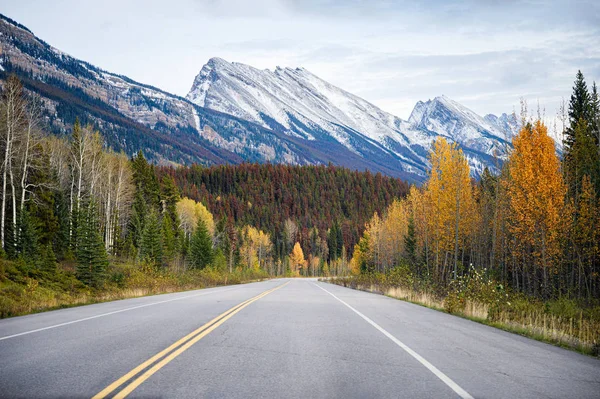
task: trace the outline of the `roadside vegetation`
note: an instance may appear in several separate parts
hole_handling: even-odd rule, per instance
[[[22,261],[10,261],[2,260],[0,264],[0,318],[14,316],[60,308],[106,301],[189,290],[261,280],[270,277],[264,271],[252,269],[246,270],[238,269],[231,273],[211,267],[199,270],[186,270],[161,269],[149,264],[111,262],[107,270],[107,277],[101,287],[92,287],[77,279],[73,266],[66,264],[60,266],[53,272],[33,268]]]
[[[433,284],[416,279],[407,266],[399,266],[386,273],[359,274],[355,276],[328,278],[328,282],[355,289],[381,294],[466,318],[508,331],[575,350],[589,355],[600,356],[599,334],[600,330],[600,304],[591,305],[587,302],[575,299],[563,298],[544,300],[516,292],[486,277],[486,270],[475,270],[471,273],[460,277],[448,287],[437,287]]]
[[[600,343],[600,168],[600,100],[595,83],[589,91],[582,75],[578,72],[569,106],[565,107],[562,158],[557,155],[554,142],[548,134],[539,112],[535,119],[529,117],[525,105],[522,111],[522,129],[513,139],[508,159],[496,172],[486,169],[478,182],[471,181],[468,161],[459,147],[440,138],[435,141],[430,155],[431,167],[428,179],[422,187],[411,187],[408,197],[394,201],[382,214],[375,213],[366,226],[362,237],[356,245],[350,263],[353,277],[333,279],[335,283],[366,290],[372,290],[485,322],[499,327],[598,355]]]

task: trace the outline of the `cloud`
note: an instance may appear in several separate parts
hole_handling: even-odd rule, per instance
[[[444,94],[463,102],[480,114],[511,112],[522,96],[534,103],[539,100],[552,114],[563,96],[568,98],[576,71],[581,68],[589,81],[600,79],[600,1],[482,0],[381,1],[347,0],[183,0],[166,3],[158,0],[124,2],[113,0],[96,3],[67,0],[53,4],[40,0],[0,1],[4,13],[24,24],[49,43],[76,56],[102,67],[185,96],[197,72],[210,57],[217,56],[263,68],[302,66],[321,77],[380,106],[387,111],[407,119],[415,102]]]

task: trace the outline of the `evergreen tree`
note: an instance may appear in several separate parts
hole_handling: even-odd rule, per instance
[[[178,225],[177,220],[178,219],[176,206],[178,201],[180,200],[180,195],[179,190],[176,185],[174,179],[169,175],[164,175],[161,180],[161,199],[162,207],[161,212],[168,215],[170,217],[171,221],[174,226]]]
[[[590,126],[586,120],[580,119],[575,128],[575,141],[570,151],[570,164],[573,190],[572,194],[579,196],[581,192],[582,181],[584,176],[590,177],[593,185],[597,188],[600,188],[600,155],[594,142],[594,138],[590,134]]]
[[[336,220],[333,225],[329,231],[328,238],[329,260],[334,261],[338,259],[341,255],[342,251],[342,246],[344,245],[342,232],[340,226]]]
[[[162,262],[163,251],[162,228],[156,211],[152,210],[149,214],[143,229],[142,233],[139,257],[143,261],[155,264],[161,264]]]
[[[76,252],[77,262],[76,274],[78,279],[88,285],[96,287],[100,287],[105,279],[106,268],[108,267],[108,260],[107,255],[100,231],[98,219],[99,219],[96,206],[93,201],[82,204],[77,218],[79,222],[78,224]]]
[[[412,268],[415,268],[417,259],[416,260],[417,243],[416,239],[414,218],[411,216],[408,221],[407,233],[404,239],[406,257]]]
[[[580,190],[582,176],[586,173],[583,171],[591,166],[585,164],[589,159],[585,159],[590,151],[598,152],[594,136],[592,132],[592,117],[594,112],[591,97],[588,91],[587,86],[582,73],[578,71],[569,105],[569,114],[570,126],[565,130],[563,165],[563,171],[568,190],[569,198],[577,200]],[[598,181],[597,172],[590,174],[594,183]],[[597,164],[592,164],[593,169],[597,169]]]
[[[590,99],[590,123],[594,138],[595,144],[600,154],[600,97],[597,88],[596,83],[594,80]]]
[[[40,247],[38,241],[39,233],[27,209],[25,209],[21,212],[19,226],[20,233],[18,237],[17,250],[21,258],[30,264],[34,264],[39,256],[39,251]]]
[[[172,225],[171,218],[165,214],[162,218],[162,236],[163,240],[162,259],[163,264],[167,265],[171,263],[174,259],[177,251],[177,241],[176,232]]]
[[[579,120],[583,119],[590,122],[591,111],[590,100],[590,95],[583,74],[578,70],[569,105],[569,113],[570,125],[566,132],[565,145],[570,148],[574,141],[574,129]]]
[[[159,211],[161,201],[159,181],[154,171],[154,166],[148,163],[140,150],[137,155],[133,157],[131,163],[133,171],[134,183],[138,191],[141,191],[142,196],[148,208]]]
[[[50,243],[43,247],[40,262],[40,266],[42,270],[48,273],[52,274],[56,273],[57,269],[57,259],[55,254],[53,250],[53,247]]]
[[[213,260],[214,253],[213,255],[212,241],[210,235],[203,219],[199,217],[197,226],[190,243],[190,264],[192,268],[202,269],[211,264]]]
[[[69,235],[70,219],[68,197],[60,191],[54,193],[54,200],[53,213],[55,216],[58,223],[56,234],[51,237],[54,251],[58,259],[65,259],[67,258],[72,259],[74,255],[70,252],[69,241]]]
[[[146,216],[148,212],[148,208],[144,199],[143,196],[142,190],[138,189],[137,188],[132,206],[132,211],[128,226],[128,237],[131,245],[134,247],[139,249],[141,245],[142,235],[144,229]]]

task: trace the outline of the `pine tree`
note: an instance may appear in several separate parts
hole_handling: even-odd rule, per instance
[[[590,108],[591,112],[590,117],[590,123],[592,130],[596,146],[599,153],[600,153],[600,96],[597,89],[596,83],[594,80],[590,99]]]
[[[329,232],[328,237],[329,260],[334,261],[338,259],[341,255],[342,249],[343,244],[344,246],[342,231],[338,222],[335,221]]]
[[[176,232],[172,225],[171,218],[166,213],[162,218],[162,236],[163,240],[162,259],[163,264],[167,265],[171,263],[174,259],[177,251],[177,241]]]
[[[161,197],[162,207],[161,212],[168,215],[171,219],[172,225],[177,225],[177,211],[176,207],[177,203],[180,199],[180,195],[179,190],[176,185],[174,179],[169,175],[164,175],[161,180]]]
[[[141,189],[136,189],[134,200],[132,207],[132,211],[128,226],[128,237],[131,243],[134,247],[139,249],[141,245],[143,229],[144,231],[145,222],[148,212],[148,208]],[[135,255],[134,253],[129,255]]]
[[[142,233],[139,257],[141,261],[160,265],[162,262],[163,251],[162,228],[156,211],[152,210],[149,214],[144,226]]]
[[[39,233],[27,209],[25,209],[21,212],[19,225],[20,233],[18,237],[17,250],[21,258],[25,260],[26,262],[31,264],[35,263],[39,256]]]
[[[416,268],[417,256],[416,258],[417,245],[414,218],[411,216],[408,221],[407,233],[404,239],[404,242],[406,257],[412,268]]]
[[[212,263],[214,254],[213,255],[212,241],[206,225],[202,218],[198,218],[198,222],[190,243],[190,264],[192,268],[202,269],[208,266]]]
[[[48,244],[43,248],[40,262],[40,266],[42,270],[48,273],[52,274],[56,273],[57,269],[57,259],[51,244]]]
[[[572,239],[574,240],[577,253],[576,257],[578,265],[574,269],[578,275],[577,281],[583,281],[583,284],[577,284],[577,288],[580,296],[584,292],[588,298],[592,298],[598,292],[600,279],[596,271],[600,264],[600,210],[594,189],[591,183],[589,176],[584,176],[582,180],[582,187],[580,197],[578,203],[578,210]]]
[[[108,258],[99,227],[97,208],[93,201],[81,204],[78,218],[77,244],[76,249],[77,265],[76,274],[78,279],[88,285],[96,287],[100,287],[105,279],[105,275],[108,264]]]
[[[565,139],[565,146],[569,148],[572,146],[574,139],[574,129],[579,120],[583,119],[589,122],[591,114],[590,95],[583,74],[578,70],[569,105],[569,112],[570,126],[567,130],[567,135]]]
[[[141,191],[142,196],[148,208],[160,211],[161,196],[160,195],[160,185],[157,177],[154,171],[154,166],[148,163],[140,150],[137,155],[132,159],[131,164],[133,172],[134,182],[136,186],[137,190]]]
[[[565,131],[563,165],[563,171],[568,188],[569,198],[577,200],[581,183],[583,160],[579,158],[583,152],[588,152],[582,148],[582,143],[578,143],[582,138],[585,139],[589,136],[593,141],[591,127],[591,118],[593,113],[590,96],[583,74],[578,70],[569,105],[569,117],[570,123]],[[585,140],[585,146],[589,144],[588,140]]]
[[[572,191],[571,192],[572,198],[578,198],[581,192],[582,182],[583,177],[587,176],[591,179],[592,183],[596,188],[600,188],[600,155],[594,142],[594,138],[590,133],[591,127],[586,120],[580,119],[576,125],[574,130],[575,136],[575,140],[569,154],[570,158],[570,165],[571,171],[570,175],[572,179],[571,184]]]

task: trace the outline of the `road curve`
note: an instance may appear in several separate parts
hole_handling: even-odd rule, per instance
[[[355,398],[433,398],[600,398],[600,360],[589,357],[426,308],[378,295],[353,290],[308,279],[280,279],[262,282],[117,301],[0,320],[0,398],[110,397],[245,398],[253,397],[270,398]]]

